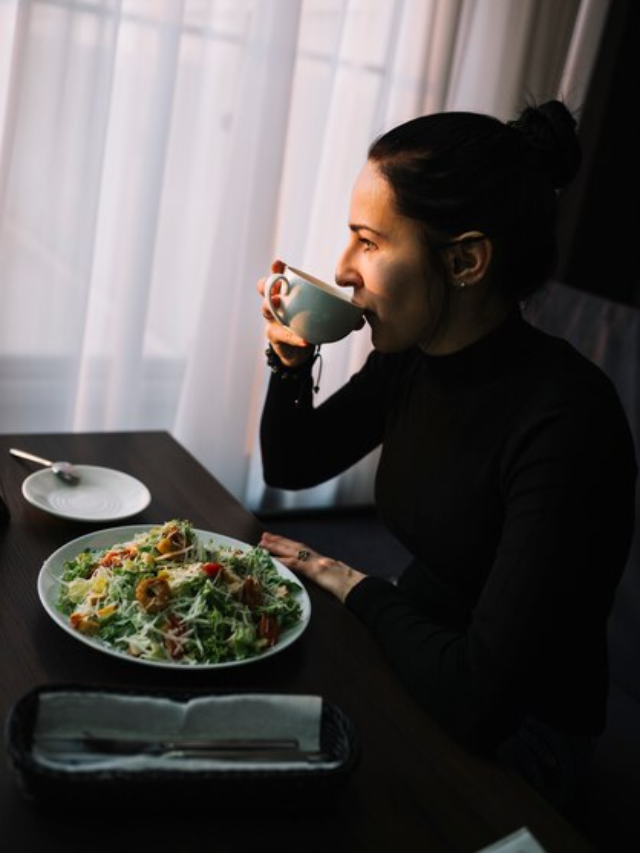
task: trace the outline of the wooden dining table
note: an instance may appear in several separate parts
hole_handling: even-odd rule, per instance
[[[214,798],[208,807],[174,811],[170,800],[121,813],[97,800],[92,808],[75,809],[73,801],[51,809],[26,797],[8,760],[5,739],[0,767],[0,851],[92,852],[136,850],[187,851],[257,851],[262,849],[382,853],[475,853],[525,826],[547,853],[593,853],[593,849],[566,820],[513,773],[466,752],[436,725],[397,679],[364,626],[335,599],[307,582],[312,609],[309,624],[299,639],[278,653],[235,667],[191,671],[183,666],[159,668],[107,654],[78,640],[54,622],[40,602],[36,583],[44,560],[64,544],[93,531],[128,524],[150,525],[176,518],[188,519],[195,527],[255,545],[264,526],[176,440],[165,431],[0,435],[0,481],[10,517],[0,523],[0,714],[4,723],[21,697],[38,687],[69,684],[161,690],[318,695],[339,707],[355,726],[360,759],[338,796],[320,806],[283,802],[265,814],[250,800],[231,810],[217,806]],[[78,521],[47,512],[24,499],[21,484],[38,466],[8,454],[11,446],[26,449],[46,458],[107,467],[132,475],[146,485],[152,497],[148,506],[132,518],[102,522]]]

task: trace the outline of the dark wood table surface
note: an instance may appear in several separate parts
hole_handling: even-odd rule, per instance
[[[308,586],[312,604],[311,623],[300,639],[277,655],[235,668],[205,672],[159,669],[105,655],[76,640],[52,621],[39,602],[35,582],[44,559],[61,545],[92,530],[134,523],[159,523],[178,517],[190,520],[194,526],[256,544],[262,524],[238,502],[171,436],[164,432],[0,436],[0,477],[12,520],[0,526],[0,718],[4,721],[16,700],[36,686],[57,683],[87,683],[112,686],[304,693],[319,694],[338,705],[355,722],[362,760],[338,800],[319,810],[288,809],[286,801],[273,813],[256,815],[248,801],[239,815],[209,809],[174,815],[170,803],[158,803],[157,811],[146,809],[130,824],[97,802],[92,814],[64,809],[52,813],[27,800],[19,789],[4,750],[0,768],[0,851],[79,851],[186,850],[241,851],[271,849],[356,853],[360,851],[442,853],[472,853],[526,826],[549,853],[594,853],[585,840],[556,812],[514,775],[465,753],[431,721],[395,679],[366,630],[338,602],[319,589]],[[32,507],[21,494],[22,481],[38,467],[8,455],[9,447],[24,448],[50,459],[63,459],[115,468],[140,478],[152,492],[152,502],[144,512],[127,521],[93,524],[65,520]]]

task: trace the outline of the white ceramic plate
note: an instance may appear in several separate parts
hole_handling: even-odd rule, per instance
[[[131,517],[145,509],[151,501],[151,495],[147,487],[131,475],[112,469],[88,465],[74,465],[82,479],[78,485],[70,485],[60,480],[49,468],[33,473],[24,480],[22,487],[23,495],[29,503],[53,515],[75,520],[97,522],[115,521]]]
[[[94,532],[74,539],[51,554],[41,568],[38,579],[38,595],[48,615],[64,630],[77,640],[102,652],[134,663],[183,671],[221,669],[245,664],[264,659],[278,653],[296,641],[305,630],[309,622],[311,611],[310,599],[299,578],[279,561],[273,560],[275,567],[284,578],[294,581],[302,587],[296,598],[301,606],[301,620],[297,625],[282,634],[275,645],[256,656],[242,660],[211,664],[182,664],[178,661],[154,661],[141,659],[115,649],[92,636],[80,633],[69,625],[67,617],[56,608],[65,561],[75,558],[85,548],[109,548],[115,544],[129,541],[136,535],[159,525],[131,525]],[[203,530],[194,530],[201,542],[226,545],[248,551],[252,546],[235,539]]]

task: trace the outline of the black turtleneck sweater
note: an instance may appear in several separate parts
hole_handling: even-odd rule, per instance
[[[633,534],[636,464],[633,441],[616,392],[604,373],[565,342],[534,329],[517,314],[489,336],[449,356],[427,356],[417,347],[393,356],[372,352],[363,368],[340,390],[314,410],[309,380],[301,396],[294,380],[272,379],[263,412],[261,436],[265,481],[286,490],[309,487],[334,477],[381,444],[382,450],[376,478],[376,500],[380,517],[414,557],[396,585],[369,576],[348,594],[346,606],[368,626],[400,677],[440,724],[471,748],[489,751],[516,730],[523,718],[530,715],[568,733],[596,735],[603,730],[608,682],[606,624]]]

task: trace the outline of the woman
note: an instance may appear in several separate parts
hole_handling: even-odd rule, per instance
[[[376,501],[380,516],[415,558],[395,585],[313,551],[310,546],[266,533],[260,543],[283,563],[335,595],[368,626],[398,674],[431,715],[467,747],[507,762],[558,804],[568,797],[597,736],[603,731],[608,680],[606,624],[633,535],[636,464],[633,443],[621,405],[610,381],[566,342],[544,334],[525,323],[518,306],[549,279],[555,264],[557,191],[569,183],[579,167],[580,153],[572,114],[558,101],[528,108],[511,124],[473,113],[443,113],[408,121],[375,141],[353,191],[347,245],[335,271],[337,284],[353,288],[353,302],[364,309],[374,348],[361,371],[317,409],[313,405],[313,348],[274,321],[263,301],[273,375],[263,411],[261,438],[265,480],[274,487],[306,488],[336,476],[379,445],[383,446],[376,478]]]

